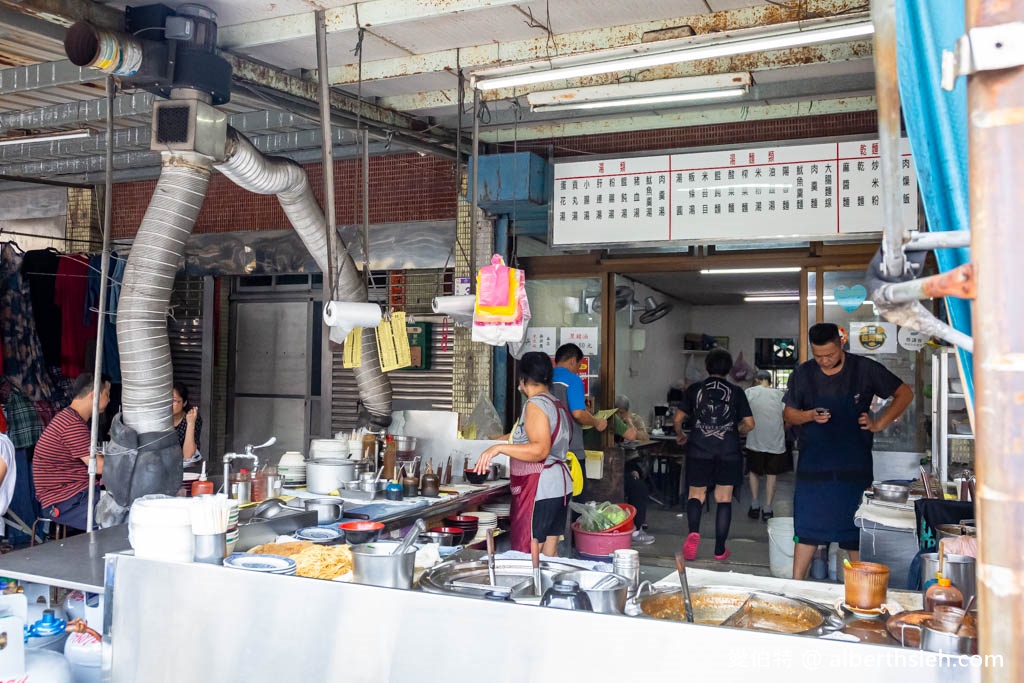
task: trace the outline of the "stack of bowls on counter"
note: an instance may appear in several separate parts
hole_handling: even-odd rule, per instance
[[[283,485],[291,487],[306,485],[306,463],[301,453],[297,451],[288,451],[282,455],[278,465],[278,470],[282,478]]]
[[[138,558],[178,562],[192,562],[194,557],[194,537],[192,529],[191,505],[196,499],[174,497],[176,498],[153,498],[136,500],[132,505],[129,516],[129,542]]]
[[[499,527],[506,530],[510,527],[510,503],[505,502],[503,503],[489,503],[481,505],[481,510],[487,512],[495,514],[497,517]]]
[[[467,544],[472,543],[477,534],[480,520],[475,516],[468,514],[463,515],[456,515],[444,518],[444,526],[457,528],[462,530],[463,534],[462,544]]]
[[[293,559],[281,556],[266,554],[257,554],[235,553],[223,560],[223,565],[227,567],[269,574],[290,575],[296,575],[296,563]]]
[[[348,441],[333,439],[312,439],[310,443],[309,454],[311,460],[328,459],[345,459],[349,457],[350,448]]]

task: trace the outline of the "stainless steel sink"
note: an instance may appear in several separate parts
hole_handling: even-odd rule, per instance
[[[271,519],[254,518],[255,505],[239,509],[239,538],[235,549],[239,552],[244,552],[258,545],[272,542],[280,535],[290,534],[299,529],[317,525],[317,513],[313,511],[282,510],[278,515]]]

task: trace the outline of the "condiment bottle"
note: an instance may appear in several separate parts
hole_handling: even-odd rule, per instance
[[[231,497],[239,501],[239,504],[245,504],[250,502],[251,498],[251,477],[247,469],[242,469],[237,473],[232,473],[230,476],[231,487],[230,485]]]
[[[386,440],[383,458],[383,470],[385,478],[396,478],[397,474],[395,470],[397,451],[397,443],[392,435],[387,435]]]
[[[362,438],[362,460],[368,460],[374,463],[376,462],[376,446],[377,440],[375,435],[370,432],[366,432]],[[376,465],[374,465],[372,469],[376,469]]]
[[[212,495],[214,492],[214,486],[212,482],[208,481],[206,473],[206,462],[203,461],[199,479],[193,482],[191,486],[191,496],[194,497],[201,495]]]
[[[267,485],[267,479],[265,473],[261,471],[252,471],[250,496],[251,502],[261,502],[266,499]]]
[[[426,472],[423,476],[420,483],[421,487],[421,492],[424,497],[437,497],[439,494],[439,488],[440,484],[439,477],[432,471],[432,463],[428,463],[428,467]]]
[[[963,595],[961,591],[951,584],[951,580],[937,573],[937,582],[926,590],[924,601],[924,610],[930,612],[934,612],[937,606],[947,606],[961,608],[963,607]]]
[[[387,484],[385,491],[385,496],[387,500],[400,501],[403,499],[403,486],[396,481],[392,481]]]
[[[401,481],[403,496],[406,497],[416,497],[419,493],[419,479],[411,473],[411,470],[407,471],[403,468],[402,472],[404,475]]]

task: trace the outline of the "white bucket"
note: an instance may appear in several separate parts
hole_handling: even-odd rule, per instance
[[[769,544],[769,564],[772,577],[791,579],[793,575],[794,533],[794,521],[792,517],[773,517],[767,521],[767,529]]]

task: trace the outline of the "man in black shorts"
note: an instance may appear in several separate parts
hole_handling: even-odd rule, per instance
[[[783,392],[772,387],[772,376],[768,371],[760,370],[755,377],[756,381],[754,385],[746,389],[745,393],[757,426],[748,434],[744,453],[747,459],[752,500],[748,515],[752,520],[760,518],[765,521],[773,517],[773,503],[777,481],[777,475],[789,471],[789,460],[786,448],[783,418]],[[763,508],[759,502],[760,479],[763,475],[766,479],[765,494]]]
[[[686,470],[688,497],[686,508],[689,532],[683,547],[683,555],[686,560],[695,560],[700,540],[700,525],[701,513],[708,486],[715,486],[716,514],[716,540],[714,552],[715,559],[726,560],[730,554],[725,544],[731,522],[731,503],[734,487],[741,484],[743,472],[739,435],[751,431],[756,425],[743,389],[725,380],[732,367],[732,356],[724,349],[713,349],[707,356],[705,364],[709,377],[702,382],[691,384],[685,392],[680,407],[674,418],[674,426],[679,444],[687,443]],[[682,422],[688,415],[691,419],[691,431],[688,443],[682,431]]]

